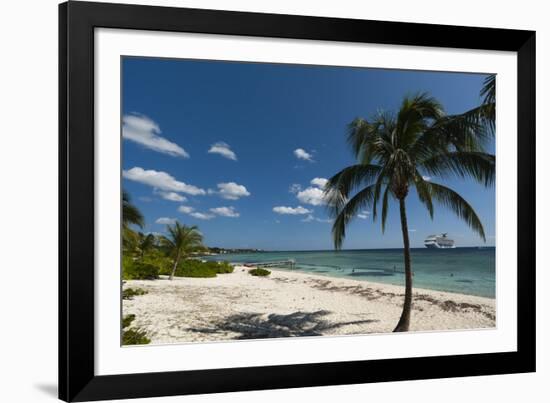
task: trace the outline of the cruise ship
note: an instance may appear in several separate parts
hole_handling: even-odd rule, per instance
[[[436,248],[440,249],[449,248],[456,248],[454,240],[447,238],[447,233],[443,233],[439,235],[430,235],[425,239],[424,243],[427,248]]]

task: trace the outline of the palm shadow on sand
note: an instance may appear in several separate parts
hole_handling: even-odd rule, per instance
[[[194,328],[189,330],[199,333],[210,334],[233,332],[238,334],[234,339],[247,339],[270,338],[304,336],[322,336],[324,332],[345,326],[372,323],[379,320],[362,320],[332,323],[323,318],[331,312],[324,310],[320,310],[313,312],[296,312],[284,315],[278,314],[270,314],[266,317],[260,313],[242,313],[229,316],[207,328]]]

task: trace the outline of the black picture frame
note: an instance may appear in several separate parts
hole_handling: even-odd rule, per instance
[[[527,372],[535,372],[535,32],[531,31],[344,19],[101,3],[71,2],[59,4],[59,391],[59,398],[66,401],[83,401],[299,387]],[[518,315],[517,352],[513,352],[291,365],[96,376],[94,372],[94,29],[99,27],[125,29],[200,33],[419,46],[509,51],[517,52],[518,158],[518,236],[517,251]]]

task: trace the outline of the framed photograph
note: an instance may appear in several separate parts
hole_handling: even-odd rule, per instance
[[[535,32],[528,31],[82,2],[59,5],[59,155],[60,161],[59,322],[59,397],[66,402],[528,372],[535,371]]]

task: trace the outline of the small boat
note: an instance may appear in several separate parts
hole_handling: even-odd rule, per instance
[[[447,233],[443,233],[439,235],[430,235],[425,239],[424,244],[427,248],[434,249],[441,249],[456,248],[454,240],[447,237]]]

